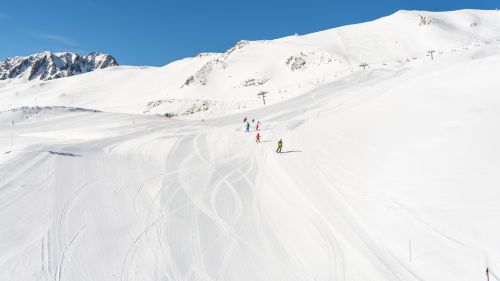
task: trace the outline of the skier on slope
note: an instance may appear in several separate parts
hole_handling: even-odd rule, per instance
[[[277,153],[281,153],[282,151],[283,142],[281,138],[278,142],[278,147],[276,151]]]
[[[244,117],[243,122],[243,123],[247,122],[247,117]]]
[[[261,139],[260,134],[261,133],[257,133],[256,138],[256,143],[260,143],[261,142],[260,137]]]
[[[258,131],[261,123],[259,122],[261,121],[257,121],[256,128],[255,126],[256,131]]]
[[[247,122],[246,127],[246,131],[249,132],[250,128],[250,124],[251,123]]]

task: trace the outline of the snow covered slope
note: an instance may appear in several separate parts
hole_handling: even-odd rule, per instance
[[[110,55],[95,53],[91,53],[85,56],[81,56],[76,54],[67,52],[63,53],[58,53],[45,52],[24,57],[14,57],[0,62],[0,80],[17,78],[21,78],[23,82],[27,80],[41,80],[45,81],[65,77],[76,75],[96,70],[118,65],[115,59]]]
[[[279,102],[309,91],[321,85],[362,70],[359,64],[368,63],[368,69],[385,68],[393,69],[409,67],[413,64],[431,60],[427,55],[428,50],[435,50],[434,57],[446,56],[467,48],[471,49],[490,44],[496,44],[500,38],[500,14],[496,11],[463,10],[443,13],[412,11],[401,11],[387,17],[366,23],[342,27],[302,36],[292,36],[275,40],[259,41],[241,41],[223,54],[201,54],[195,57],[174,62],[164,67],[120,67],[47,82],[34,81],[28,84],[13,80],[0,82],[0,97],[8,102],[0,103],[0,109],[8,109],[21,106],[42,105],[78,106],[123,113],[155,113],[177,115],[181,118],[212,116],[259,107],[263,103],[256,95],[262,91],[268,92],[268,103]]]
[[[1,84],[2,108],[5,100],[17,108],[0,112],[0,280],[297,280],[334,280],[349,281],[372,280],[452,280],[456,281],[485,280],[488,267],[491,281],[500,281],[499,201],[500,139],[500,79],[500,48],[495,40],[486,41],[486,37],[496,37],[494,12],[461,11],[448,13],[404,12],[367,24],[365,28],[407,15],[418,19],[416,28],[431,28],[433,23],[453,22],[457,27],[473,14],[479,31],[470,33],[471,42],[457,40],[436,50],[433,60],[423,55],[409,55],[420,47],[412,45],[407,58],[395,55],[391,61],[367,61],[371,65],[364,71],[358,69],[309,84],[289,79],[285,88],[294,93],[274,100],[266,106],[252,105],[253,109],[231,114],[233,104],[250,99],[244,91],[234,90],[235,99],[222,93],[202,93],[215,80],[185,79],[184,73],[196,73],[220,54],[209,54],[176,62],[163,68],[119,67],[94,73],[43,83],[18,84],[9,80]],[[208,99],[219,104],[220,112],[205,111],[206,116],[219,115],[202,121],[174,119],[140,113],[144,101],[155,97],[157,89],[169,89],[174,82],[186,96],[161,93],[176,99]],[[246,117],[262,120],[262,144],[254,143],[255,132],[243,133],[241,120]],[[289,73],[308,71],[299,60],[291,59]],[[366,59],[358,53],[345,53],[352,67]],[[320,33],[273,41],[304,40],[313,42]],[[16,107],[36,96],[39,107]],[[274,153],[279,138],[284,140],[284,154]],[[73,88],[74,92],[63,96],[56,90]],[[150,87],[126,89],[141,81]],[[223,80],[218,68],[211,68],[215,78]],[[326,61],[320,57],[313,60],[319,64]],[[431,16],[420,21],[418,14]],[[266,43],[249,43],[245,48]],[[166,104],[159,102],[151,111]],[[344,27],[354,31],[358,26]],[[324,34],[340,32],[342,28]]]

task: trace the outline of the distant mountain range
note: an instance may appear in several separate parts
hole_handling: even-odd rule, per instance
[[[109,112],[159,114],[184,118],[202,118],[261,107],[264,103],[259,93],[266,92],[266,105],[284,101],[337,82],[354,83],[358,77],[366,75],[384,77],[422,67],[430,63],[461,61],[465,58],[476,59],[500,53],[500,12],[484,10],[464,10],[445,12],[410,11],[402,10],[391,15],[369,22],[345,26],[303,35],[296,34],[272,40],[241,41],[222,53],[203,53],[173,62],[161,67],[135,66],[119,66],[108,68],[118,63],[109,55],[91,54],[84,57],[69,53],[44,53],[22,58],[13,58],[0,63],[0,111],[29,105],[79,107]],[[57,79],[48,84],[45,80],[85,73],[68,79]],[[99,71],[91,70],[106,68]]]
[[[0,80],[4,80],[14,78],[22,78],[26,80],[41,80],[45,81],[65,77],[76,75],[96,70],[118,65],[117,61],[111,55],[96,53],[94,52],[84,56],[69,52],[57,53],[43,52],[24,57],[17,57],[9,58],[4,61],[0,61]]]

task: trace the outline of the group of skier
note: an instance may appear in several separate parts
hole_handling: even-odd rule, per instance
[[[249,122],[246,116],[243,121],[245,124],[246,122],[245,127],[247,132],[251,131],[250,130],[250,120]],[[255,126],[255,130],[258,131],[261,123],[259,122],[261,121],[257,121],[256,125]],[[255,123],[255,119],[253,119],[251,121],[253,125]]]
[[[255,121],[254,117],[251,121],[253,125],[254,123],[255,123],[255,127],[255,131],[257,131],[256,139],[256,143],[260,143],[261,141],[261,136],[259,131],[261,124],[261,122],[259,121],[255,122]],[[250,122],[246,116],[243,120],[243,123],[245,123],[245,128],[246,132],[250,132],[250,128],[251,126]],[[282,151],[283,143],[282,139],[280,139],[277,144],[278,146],[276,151],[277,153],[281,153]]]

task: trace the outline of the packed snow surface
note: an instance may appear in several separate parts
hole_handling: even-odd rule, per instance
[[[497,11],[462,11],[439,13],[403,11],[377,21],[310,34],[260,42],[241,42],[223,54],[202,54],[160,68],[120,67],[47,82],[22,82],[10,79],[0,83],[0,280],[194,280],[337,280],[341,281],[384,280],[486,280],[488,267],[490,281],[500,280],[500,177],[500,78],[500,15]],[[261,121],[262,143],[255,143],[255,122],[246,133],[242,122],[244,117]],[[268,91],[268,105],[262,105],[256,93]],[[281,138],[284,143],[283,153],[276,154],[276,142]]]

